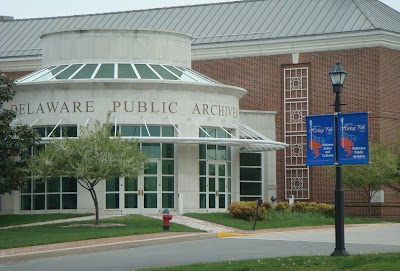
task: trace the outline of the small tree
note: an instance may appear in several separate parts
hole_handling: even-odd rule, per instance
[[[11,125],[17,116],[15,111],[3,108],[3,103],[10,101],[14,97],[15,93],[12,89],[14,82],[3,74],[0,74],[0,195],[20,189],[24,179],[28,173],[26,160],[20,158],[22,156],[29,157],[26,154],[30,147],[34,145],[36,141],[35,132],[26,125]]]
[[[394,149],[394,153],[396,157],[396,162],[397,170],[394,174],[393,178],[393,182],[389,184],[386,184],[386,186],[390,188],[399,193],[400,193],[400,129],[399,129],[396,143],[393,149]]]
[[[99,207],[95,187],[101,180],[105,180],[121,176],[129,176],[134,177],[143,173],[147,159],[139,150],[136,142],[125,141],[118,137],[114,138],[111,137],[111,125],[108,121],[103,124],[97,122],[90,128],[81,127],[79,138],[71,138],[55,139],[46,145],[46,149],[33,158],[30,163],[30,168],[35,177],[37,178],[51,181],[50,177],[65,176],[76,178],[81,186],[90,192],[94,204],[96,217],[95,224],[99,224]]]
[[[361,164],[347,165],[343,166],[343,181],[344,185],[351,189],[361,193],[361,195],[369,202],[369,214],[371,217],[371,200],[381,186],[392,183],[393,181],[393,177],[396,171],[396,158],[394,154],[390,152],[387,146],[382,144],[372,144],[370,147],[370,156],[371,164]]]

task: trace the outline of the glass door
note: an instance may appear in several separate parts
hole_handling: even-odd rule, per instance
[[[209,161],[207,169],[208,180],[208,184],[206,186],[207,190],[207,194],[208,202],[207,200],[208,209],[223,209],[227,208],[227,192],[228,188],[227,173],[227,167],[225,161]]]
[[[122,190],[124,193],[123,199],[124,213],[153,213],[158,211],[161,207],[161,185],[160,178],[161,180],[160,168],[161,166],[159,161],[152,161],[148,163],[148,166],[143,175],[134,178],[130,177],[124,177],[124,186]]]

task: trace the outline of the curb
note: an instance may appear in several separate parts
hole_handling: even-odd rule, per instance
[[[227,237],[242,236],[251,236],[255,234],[244,234],[240,233],[228,232],[218,232],[218,237],[221,238]]]
[[[102,252],[103,251],[123,249],[163,244],[169,244],[177,242],[193,241],[198,240],[212,239],[218,237],[218,233],[202,233],[198,234],[190,234],[178,236],[168,237],[155,238],[151,239],[120,242],[96,245],[62,249],[43,251],[0,256],[0,264],[13,262],[27,260],[43,258],[73,255],[84,253]]]

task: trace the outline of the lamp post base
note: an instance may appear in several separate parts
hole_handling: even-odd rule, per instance
[[[330,255],[333,256],[350,256],[350,255],[345,249],[341,250],[336,250],[335,248],[335,251]]]

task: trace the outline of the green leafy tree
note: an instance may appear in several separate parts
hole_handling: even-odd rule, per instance
[[[35,178],[51,181],[51,177],[64,176],[76,178],[81,186],[90,192],[94,204],[96,217],[95,224],[99,224],[99,211],[98,200],[95,187],[101,180],[105,180],[121,176],[127,176],[134,177],[143,173],[147,160],[145,156],[139,150],[136,142],[125,141],[118,137],[114,138],[111,137],[111,125],[108,121],[103,124],[97,122],[91,127],[81,127],[79,138],[71,138],[53,139],[46,147],[45,151],[41,152],[30,160],[30,168]]]
[[[35,132],[26,125],[12,125],[16,117],[16,113],[15,111],[3,108],[3,103],[12,100],[16,92],[11,88],[14,86],[14,82],[3,74],[0,74],[0,194],[10,193],[14,190],[18,190],[20,189],[24,179],[28,175],[27,166],[27,159],[21,159],[21,156],[27,158],[27,151],[35,144],[36,140]]]
[[[394,175],[393,180],[393,182],[389,184],[386,184],[386,186],[390,188],[399,193],[400,193],[400,131],[399,129],[396,143],[393,149],[394,149],[394,153],[396,157],[396,160],[397,170]]]
[[[371,217],[371,201],[373,197],[382,186],[393,183],[397,168],[396,161],[396,157],[389,149],[386,145],[380,144],[372,144],[369,150],[371,163],[367,164],[344,165],[342,175],[344,185],[349,188],[360,193],[364,199],[368,200],[369,206],[369,214]]]

